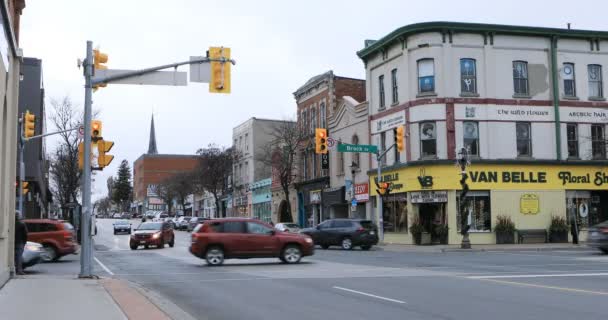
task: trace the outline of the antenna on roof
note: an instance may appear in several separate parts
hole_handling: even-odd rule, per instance
[[[567,29],[570,30],[571,28],[571,23],[568,22],[567,25]]]

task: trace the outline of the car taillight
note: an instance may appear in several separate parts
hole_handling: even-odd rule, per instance
[[[355,231],[360,232],[364,232],[367,230],[362,227],[360,227]]]
[[[608,227],[603,227],[599,229],[600,231],[601,232],[605,234],[608,234]]]
[[[73,234],[72,233],[68,231],[64,231],[64,239],[68,241],[72,241],[73,237]]]

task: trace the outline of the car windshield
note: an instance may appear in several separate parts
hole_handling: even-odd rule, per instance
[[[138,230],[160,230],[162,225],[162,223],[142,223],[138,228]]]
[[[118,220],[120,221],[116,221],[115,224],[120,225],[124,225],[129,224],[129,222],[125,220]]]
[[[196,217],[194,217],[190,219],[190,222],[197,222],[198,220],[198,218]]]
[[[283,224],[284,227],[289,228],[299,228],[299,226],[297,224],[293,223],[286,223],[288,224]]]

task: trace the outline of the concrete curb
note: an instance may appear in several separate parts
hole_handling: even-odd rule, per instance
[[[573,247],[547,247],[523,248],[519,247],[507,248],[479,248],[481,249],[473,248],[469,249],[451,248],[447,248],[441,249],[441,252],[515,252],[513,251],[522,252],[532,252],[555,251],[576,251],[589,250],[590,248],[585,246]]]
[[[173,320],[196,320],[198,319],[205,320],[209,319],[205,316],[195,318],[175,304],[168,299],[156,292],[146,288],[134,282],[128,280],[124,280],[129,286],[147,298],[151,302],[155,305],[168,316]]]

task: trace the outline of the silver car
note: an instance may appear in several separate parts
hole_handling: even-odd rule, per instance
[[[591,227],[588,230],[588,234],[587,245],[591,247],[596,248],[600,250],[604,253],[608,254],[608,221],[606,221]]]
[[[22,256],[22,264],[24,269],[30,267],[39,263],[43,260],[41,255],[43,251],[43,246],[38,243],[28,241],[25,246]]]

